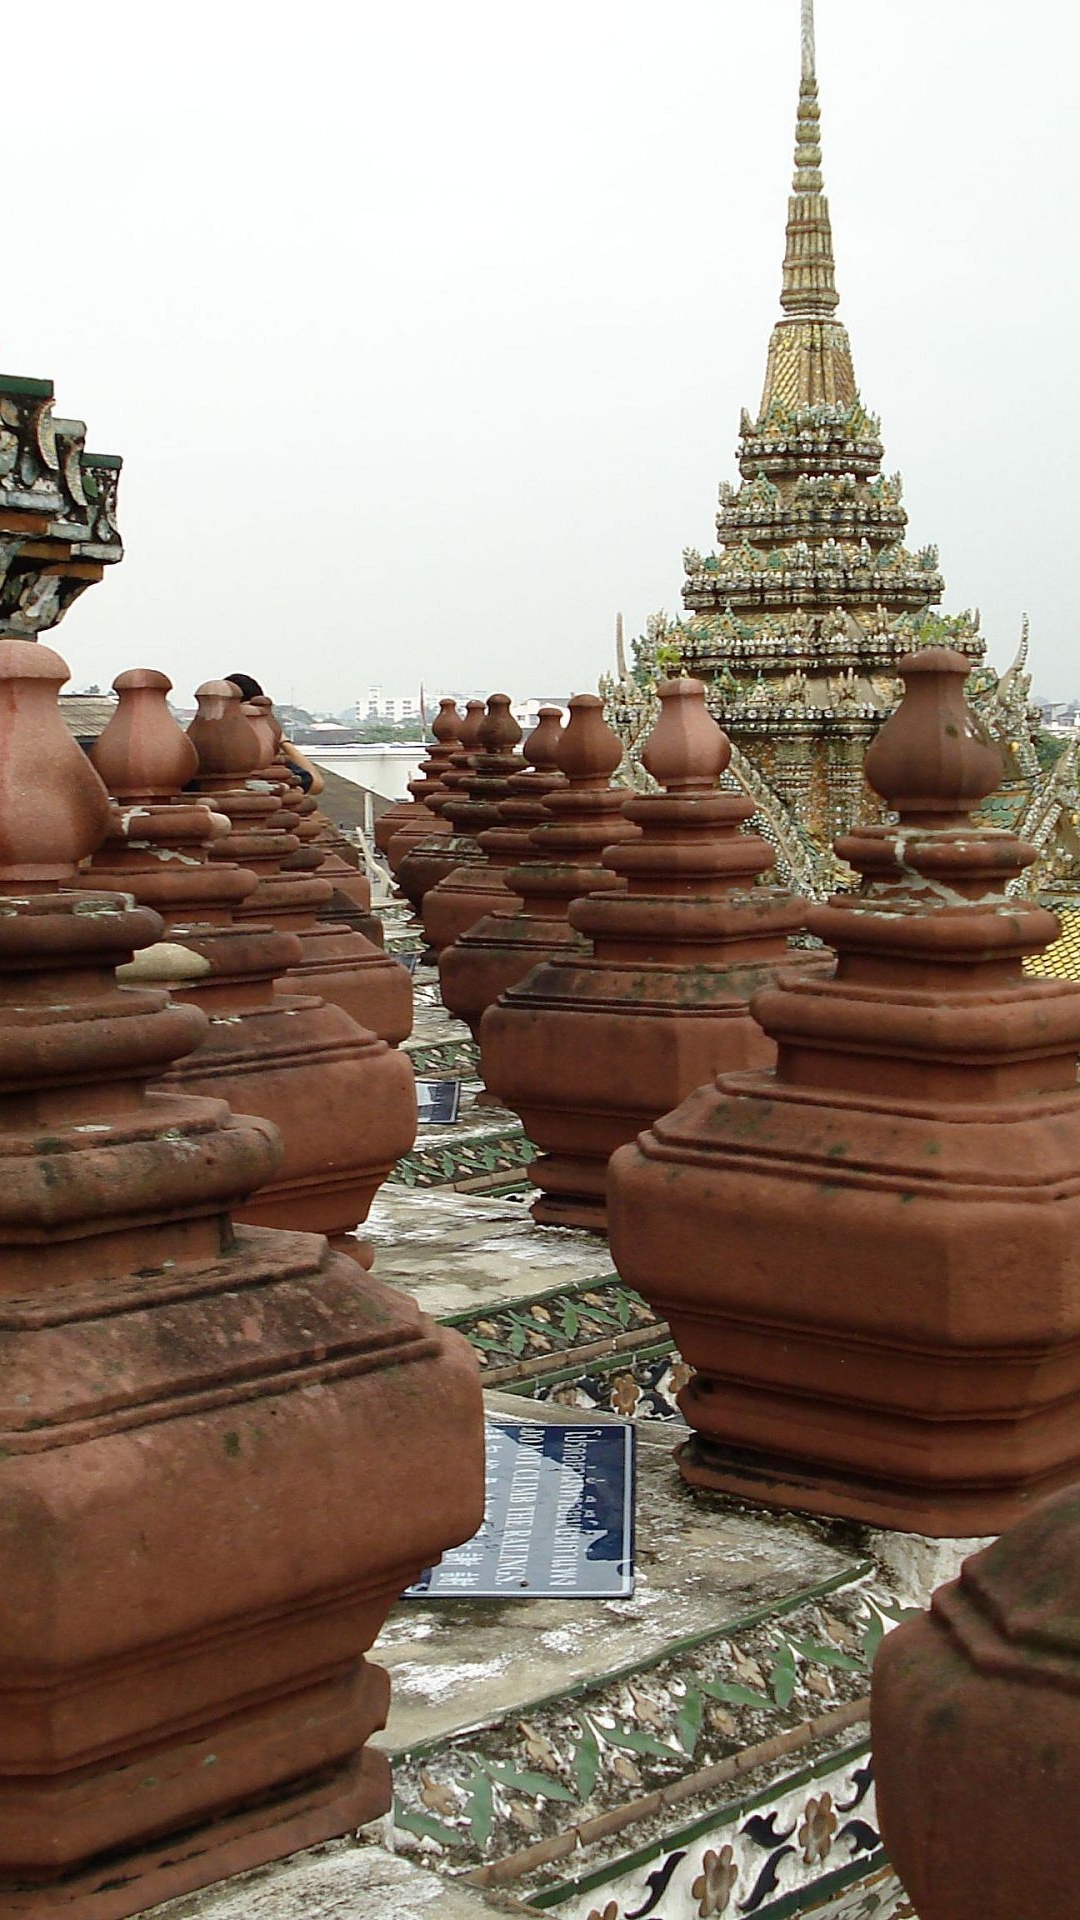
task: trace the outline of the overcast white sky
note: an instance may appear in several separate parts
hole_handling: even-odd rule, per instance
[[[54,637],[79,687],[136,664],[165,668],[183,700],[202,677],[244,666],[280,699],[338,708],[380,682],[389,694],[447,685],[549,694],[588,688],[610,662],[616,609],[634,634],[655,608],[677,609],[683,545],[711,546],[717,481],[732,477],[740,406],[756,408],[778,297],[798,72],[798,0],[451,0],[187,1],[57,0],[46,10],[6,9],[7,284],[0,326],[5,371],[55,379],[58,412],[87,419],[92,449],[121,452],[125,561],[79,602]],[[1080,34],[1074,0],[818,0],[818,58],[841,301],[865,402],[882,415],[889,467],[904,471],[913,542],[938,541],[951,607],[980,604],[993,660],[1004,664],[1028,608],[1037,686],[1080,694],[1075,533],[1080,434],[1076,83]]]

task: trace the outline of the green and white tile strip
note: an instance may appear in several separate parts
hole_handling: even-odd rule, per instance
[[[660,1875],[664,1920],[737,1911],[773,1920],[799,1912],[809,1896],[857,1883],[882,1864],[864,1731],[870,1666],[879,1639],[902,1611],[865,1561],[838,1577],[669,1648],[640,1666],[621,1669],[441,1742],[426,1743],[398,1756],[396,1822],[405,1840],[481,1884],[501,1886],[535,1906],[577,1920],[624,1920],[650,1910]]]
[[[504,1304],[496,1303],[446,1316],[445,1323],[464,1333],[477,1350],[485,1387],[530,1383],[542,1376],[546,1384],[578,1377],[587,1362],[604,1359],[618,1364],[621,1357],[646,1345],[655,1347],[666,1339],[667,1326],[647,1303],[613,1272],[605,1277],[556,1286]]]

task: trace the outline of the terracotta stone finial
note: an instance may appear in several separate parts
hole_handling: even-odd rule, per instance
[[[483,832],[500,824],[500,804],[508,794],[511,779],[525,768],[521,755],[516,751],[523,733],[511,711],[510,695],[498,693],[489,696],[472,769],[464,776],[458,789],[449,795],[442,809],[453,830],[439,854],[446,866],[440,878],[424,895],[421,914],[430,949],[436,956],[467,931],[490,905],[488,883],[489,854],[482,842]],[[499,898],[505,891],[500,873],[494,884]]]
[[[498,802],[498,822],[479,833],[478,842],[487,862],[474,873],[475,916],[470,926],[439,954],[441,991],[445,1008],[467,1021],[475,1037],[482,1014],[495,994],[488,992],[491,984],[483,958],[475,965],[477,957],[468,944],[473,929],[521,909],[523,902],[509,885],[509,871],[535,854],[530,837],[533,828],[551,818],[544,804],[546,795],[565,786],[566,780],[557,763],[562,734],[562,708],[547,705],[540,710],[537,725],[524,744],[522,756],[526,765],[507,779],[505,797]]]
[[[923,1920],[1019,1920],[1019,1916],[1068,1914],[1076,1909],[1074,1829],[1080,1769],[1080,1487],[1074,1485],[1043,1502],[988,1548],[965,1561],[959,1579],[936,1589],[929,1612],[906,1620],[882,1641],[875,1661],[872,1691],[874,1773],[881,1830],[888,1854]],[[988,1844],[987,1813],[993,1814],[993,1841]]]
[[[476,1037],[483,1016],[503,992],[522,980],[532,967],[568,945],[583,944],[567,920],[572,901],[593,889],[625,885],[601,862],[606,848],[620,839],[636,838],[640,830],[622,815],[625,790],[610,786],[610,777],[622,761],[621,743],[604,719],[602,703],[596,695],[580,694],[570,699],[568,724],[558,734],[553,772],[524,773],[508,784],[515,803],[529,781],[543,780],[541,818],[530,830],[521,865],[507,867],[504,883],[510,897],[478,921],[440,958],[440,977],[445,1004],[467,1021]],[[500,819],[513,819],[509,795],[500,804]]]
[[[662,711],[650,734],[641,758],[646,770],[671,793],[712,787],[731,760],[730,742],[707,710],[705,684],[693,678],[670,678],[660,682],[657,689]]]
[[[170,1071],[167,1083],[189,1094],[228,1099],[234,1111],[270,1119],[281,1132],[285,1157],[276,1175],[242,1205],[237,1217],[256,1225],[318,1231],[365,1264],[371,1248],[353,1237],[379,1184],[415,1136],[414,1090],[409,1065],[358,1025],[341,1006],[313,993],[330,969],[306,967],[306,941],[339,959],[354,937],[331,929],[277,930],[242,912],[259,883],[259,872],[237,867],[229,853],[247,845],[259,864],[275,834],[264,832],[277,801],[270,781],[256,781],[254,792],[220,796],[225,809],[247,799],[260,811],[239,815],[235,833],[227,812],[214,811],[209,797],[176,791],[198,756],[166,709],[167,676],[141,670],[120,677],[121,709],[101,738],[119,806],[104,845],[70,885],[127,892],[162,915],[169,941],[139,958],[124,982],[158,980],[209,1015],[210,1029],[201,1045]],[[401,978],[408,1007],[393,1036],[405,1037],[411,1021],[411,997],[405,972],[373,949],[366,976],[374,1015],[393,1010],[381,984],[383,967]]]
[[[21,889],[65,883],[80,862],[103,841],[110,825],[110,802],[100,779],[64,725],[57,708],[58,691],[70,676],[64,660],[40,642],[0,638],[0,886]]]
[[[602,700],[594,694],[579,694],[570,698],[568,722],[561,735],[557,763],[562,772],[577,788],[605,787],[620,765],[623,751],[620,741],[605,720]]]
[[[486,755],[515,748],[522,739],[522,730],[511,711],[511,699],[509,695],[496,693],[489,696],[484,717],[479,732],[479,743]]]
[[[91,761],[110,792],[118,799],[169,797],[179,792],[198,772],[199,760],[195,745],[169,712],[166,697],[174,685],[165,674],[149,668],[136,668],[121,673],[112,683],[119,697],[118,708],[90,750]]]
[[[526,739],[522,751],[526,763],[537,772],[545,774],[558,770],[558,758],[562,736],[562,709],[554,705],[544,705],[538,711],[537,723]]]
[[[420,763],[417,777],[406,782],[411,799],[395,802],[374,823],[375,846],[385,855],[394,874],[410,847],[433,830],[433,823],[441,817],[434,810],[434,803],[445,795],[442,777],[459,742],[463,721],[453,698],[447,695],[440,700],[438,713],[431,727],[432,741],[428,754]],[[403,838],[394,844],[399,833]]]
[[[466,754],[474,752],[479,744],[481,728],[485,717],[486,708],[484,700],[474,698],[467,701],[465,715],[462,721],[459,734],[459,750]]]
[[[260,768],[268,767],[276,760],[279,743],[283,736],[283,730],[274,713],[272,701],[269,696],[253,696],[242,704],[243,715],[255,732],[261,744]]]
[[[467,702],[458,745],[442,775],[443,793],[429,797],[426,803],[438,818],[421,838],[413,840],[395,864],[395,846],[392,842],[388,854],[402,892],[419,914],[426,894],[459,865],[458,832],[453,819],[453,810],[458,801],[465,798],[465,790],[484,748],[482,732],[487,716],[485,701],[472,699]]]
[[[213,1064],[197,1098],[163,1078],[213,1038],[208,1014],[150,985],[118,984],[116,971],[161,934],[161,917],[122,892],[4,889],[0,880],[0,1553],[0,1907],[7,1920],[116,1920],[371,1822],[391,1805],[390,1763],[366,1744],[386,1720],[389,1678],[364,1657],[398,1595],[447,1546],[471,1537],[483,1515],[483,1413],[473,1353],[457,1334],[423,1320],[409,1296],[364,1278],[319,1235],[234,1226],[231,1213],[275,1174],[281,1150],[268,1119],[230,1111]],[[0,770],[16,769],[14,836],[21,854],[27,805],[20,732],[38,755],[39,812],[69,863],[83,822],[78,797],[100,783],[57,716],[58,736],[41,723],[65,669],[45,648],[9,641],[0,646]],[[294,1095],[299,1127],[324,1114],[337,1047]],[[364,1096],[353,1096],[338,1134],[349,1135]],[[311,1030],[287,1040],[286,1073]]]
[[[299,968],[288,975],[295,991],[312,992],[344,1009],[359,1025],[395,1041],[407,1037],[412,1019],[411,982],[404,969],[348,926],[322,921],[322,914],[331,907],[334,887],[318,870],[323,864],[321,851],[301,840],[304,795],[294,802],[272,767],[259,774],[261,743],[255,728],[240,709],[238,692],[230,682],[216,682],[199,689],[200,712],[189,730],[200,750],[202,764],[197,787],[233,822],[230,840],[221,857],[237,859],[257,874],[259,885],[238,913],[239,921],[272,922],[277,929],[297,933],[305,954]]]
[[[868,782],[905,823],[932,826],[957,824],[997,787],[1003,775],[1002,755],[987,739],[965,700],[964,688],[971,664],[960,654],[947,648],[929,648],[903,657],[898,669],[906,687],[903,699],[877,735],[866,756],[864,770]]]
[[[442,745],[459,740],[461,735],[462,719],[453,697],[448,696],[440,699],[439,710],[430,728],[434,739]]]
[[[196,691],[198,710],[187,731],[198,753],[202,775],[234,775],[242,779],[261,765],[262,743],[249,718],[245,716],[240,692],[232,682],[221,680],[206,681]]]

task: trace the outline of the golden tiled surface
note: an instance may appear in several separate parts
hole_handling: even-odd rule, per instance
[[[1067,909],[1058,911],[1062,926],[1062,936],[1041,954],[1029,957],[1024,963],[1024,971],[1033,977],[1080,982],[1080,910]]]

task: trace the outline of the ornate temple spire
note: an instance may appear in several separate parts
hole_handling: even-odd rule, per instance
[[[634,689],[678,670],[707,682],[709,709],[733,743],[732,771],[756,805],[759,828],[777,850],[781,876],[806,892],[827,892],[840,877],[832,849],[837,835],[880,815],[879,803],[864,782],[861,763],[869,742],[897,701],[899,661],[920,642],[928,613],[944,593],[935,547],[909,552],[900,478],[883,474],[880,423],[866,411],[858,394],[848,333],[838,314],[829,211],[822,172],[813,0],[800,0],[801,52],[794,177],[789,200],[781,311],[772,331],[761,413],[742,415],[738,457],[740,486],[721,485],[715,553],[684,549],[683,622],[657,617],[635,651],[633,685],[620,682],[630,754],[640,738]],[[940,633],[976,664],[984,653],[976,622],[964,614],[941,624]]]
[[[794,410],[823,403],[849,408],[857,397],[848,335],[833,317],[838,304],[829,207],[824,191],[815,44],[813,0],[802,0],[801,41],[801,73],[797,118],[793,188],[789,198],[781,305],[788,324],[781,320],[771,343],[762,414],[777,400]]]

